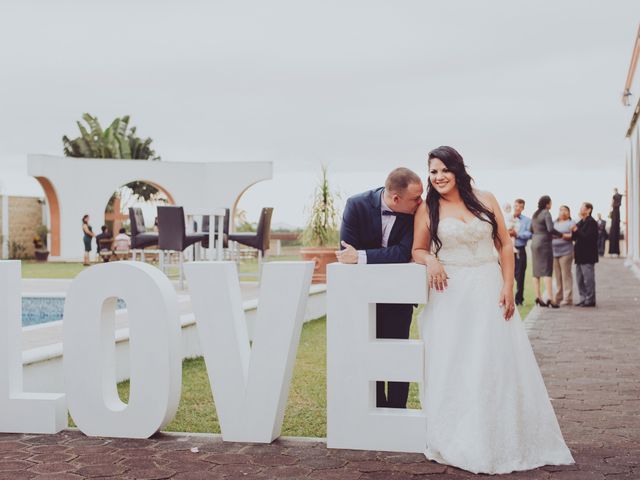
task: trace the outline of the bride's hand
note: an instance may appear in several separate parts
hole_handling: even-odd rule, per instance
[[[426,262],[428,277],[428,283],[430,288],[436,289],[436,291],[441,292],[445,290],[448,285],[447,281],[448,277],[444,268],[437,258],[430,256]]]
[[[513,287],[504,287],[500,293],[499,306],[503,308],[504,312],[503,316],[506,321],[510,320],[514,314],[515,310],[515,305],[513,291]]]

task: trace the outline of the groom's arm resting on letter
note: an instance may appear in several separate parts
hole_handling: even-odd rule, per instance
[[[358,251],[358,261],[350,261],[351,255],[347,256],[342,263],[366,263],[373,264],[396,263],[406,263],[411,261],[411,251],[413,240],[413,222],[407,222],[398,215],[396,222],[403,222],[393,227],[407,230],[403,234],[399,243],[385,248],[366,248],[367,244],[371,244],[371,239],[367,239],[365,235],[370,234],[369,224],[371,220],[367,216],[369,207],[365,205],[358,205],[349,198],[346,204],[341,225],[340,240],[351,246]],[[341,245],[341,250],[345,248],[349,248]]]
[[[384,248],[368,249],[366,251],[366,263],[373,264],[396,263],[407,263],[411,261],[411,251],[413,240],[413,234],[411,229],[411,232],[403,237],[399,244]]]

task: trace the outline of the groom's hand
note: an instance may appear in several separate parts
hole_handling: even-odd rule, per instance
[[[358,253],[356,249],[352,246],[348,244],[344,241],[341,241],[341,244],[344,248],[344,250],[336,251],[336,255],[338,262],[348,264],[356,264],[358,261]]]

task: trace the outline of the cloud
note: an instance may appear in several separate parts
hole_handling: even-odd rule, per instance
[[[341,173],[385,171],[397,164],[420,165],[429,149],[441,144],[456,145],[475,168],[533,167],[545,171],[560,164],[565,169],[620,169],[624,154],[623,137],[631,112],[620,106],[619,99],[640,14],[638,0],[616,2],[552,1],[372,1],[143,1],[83,2],[79,0],[6,0],[0,8],[0,105],[0,162],[32,153],[61,153],[61,135],[76,133],[75,121],[87,110],[106,123],[117,115],[130,114],[141,135],[153,137],[156,149],[165,160],[274,160],[277,172],[312,172],[324,161]]]

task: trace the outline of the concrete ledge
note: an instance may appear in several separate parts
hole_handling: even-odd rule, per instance
[[[222,435],[214,433],[192,432],[183,432],[161,431],[160,434],[167,436],[176,437],[180,442],[179,438],[190,439],[196,439],[201,438],[222,441]],[[276,441],[280,443],[305,444],[316,443],[326,444],[326,437],[306,437],[284,436],[279,436]],[[66,430],[75,431],[80,431],[74,428],[69,428]]]
[[[63,345],[61,341],[50,345],[25,350],[22,357],[23,365],[24,391],[29,392],[64,392],[64,379],[62,359],[63,353]],[[195,320],[193,313],[183,313],[180,318],[182,329],[182,358],[194,358],[202,355],[202,350],[199,342]],[[115,330],[116,356],[116,374],[118,382],[129,379],[129,327]],[[322,317],[326,314],[326,284],[311,285],[304,320],[306,322]],[[243,302],[250,338],[252,338],[257,315],[258,300],[253,299]],[[45,328],[54,324],[59,328],[62,321],[48,323],[24,328]],[[128,311],[124,309],[116,312],[117,317],[126,317]]]

